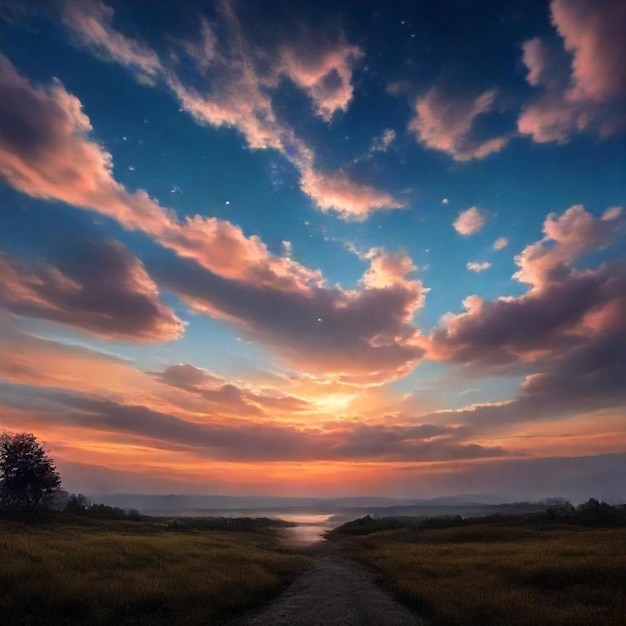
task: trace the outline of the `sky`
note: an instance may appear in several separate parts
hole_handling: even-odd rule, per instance
[[[577,488],[623,496],[626,459],[626,66],[623,62],[626,4],[618,0],[389,2],[233,1],[204,2],[65,0],[27,2],[0,0],[0,430],[35,432],[55,460],[67,489],[89,493],[118,492],[309,496],[377,495],[423,497],[460,493],[499,493],[535,497],[569,494]]]

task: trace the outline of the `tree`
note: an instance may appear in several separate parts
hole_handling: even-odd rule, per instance
[[[61,490],[61,480],[53,461],[48,457],[42,446],[34,435],[30,433],[18,433],[14,434],[2,433],[0,437],[0,505],[9,509],[32,510],[39,508],[45,508]]]
[[[87,515],[88,511],[91,506],[91,503],[87,497],[82,494],[71,494],[68,499],[63,510],[65,513],[69,513],[75,515]]]

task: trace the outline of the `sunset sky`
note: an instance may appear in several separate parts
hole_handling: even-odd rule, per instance
[[[626,121],[625,3],[619,0],[392,2],[236,1],[208,2],[0,1],[0,430],[33,432],[47,445],[69,490],[86,492],[203,493],[338,496],[363,494],[418,497],[471,492],[540,497],[565,494],[581,483],[601,489],[626,473]]]

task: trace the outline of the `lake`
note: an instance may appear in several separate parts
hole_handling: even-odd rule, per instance
[[[278,517],[286,521],[297,523],[295,527],[281,529],[281,533],[286,543],[293,545],[309,545],[324,539],[324,533],[339,525],[342,522],[330,521],[329,520],[333,513],[296,513],[277,512],[271,517]]]

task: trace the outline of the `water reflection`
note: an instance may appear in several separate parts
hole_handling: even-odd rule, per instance
[[[329,521],[330,514],[309,514],[305,513],[293,514],[289,514],[281,513],[280,518],[286,521],[295,522],[298,526],[282,529],[281,533],[286,544],[300,546],[309,545],[323,540],[325,532],[337,526],[341,522],[333,521]]]

